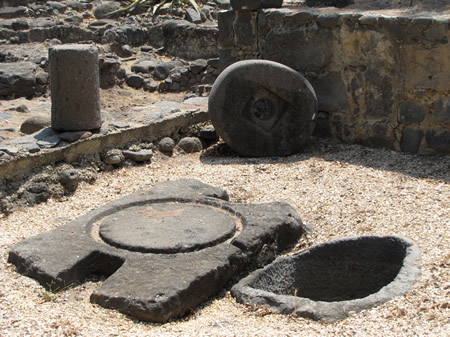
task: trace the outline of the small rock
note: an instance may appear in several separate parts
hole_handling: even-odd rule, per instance
[[[21,196],[21,198],[25,199],[28,203],[32,205],[47,201],[50,196],[49,188],[48,187],[46,183],[45,183],[39,182],[41,183],[33,183],[25,190]]]
[[[50,126],[51,124],[51,120],[50,116],[32,116],[24,121],[20,127],[20,131],[25,134],[31,134],[42,129]]]
[[[58,135],[58,138],[64,141],[66,141],[70,143],[78,140],[87,138],[93,135],[92,134],[90,131],[75,131],[73,132],[64,132]]]
[[[26,15],[27,9],[26,7],[21,6],[19,7],[6,7],[0,8],[0,18],[12,18],[21,17]]]
[[[79,181],[79,174],[77,170],[75,169],[69,169],[62,171],[59,176],[59,180],[61,184],[65,189],[67,191],[71,193],[76,191],[75,190],[77,189]]]
[[[79,15],[73,15],[75,16],[71,16],[64,19],[65,22],[71,24],[75,25],[79,25],[83,20],[83,16]]]
[[[126,158],[137,162],[141,162],[146,161],[151,159],[153,155],[153,151],[151,150],[141,150],[136,152],[134,151],[124,150],[122,152],[125,157]]]
[[[49,137],[51,138],[47,138],[44,140],[38,140],[36,144],[41,148],[52,148],[58,145],[60,141],[61,140],[57,137]]]
[[[143,88],[145,91],[154,92],[158,89],[159,83],[154,81],[146,80],[145,80],[143,84]]]
[[[183,150],[187,153],[191,153],[203,151],[203,147],[201,142],[199,138],[195,137],[186,137],[184,138],[183,138],[178,142],[177,147],[181,148]]]
[[[141,88],[144,82],[144,78],[142,76],[135,74],[131,74],[126,78],[126,82],[128,86],[138,89]]]
[[[172,61],[168,62],[164,62],[157,65],[154,69],[153,76],[158,80],[165,80],[169,75],[171,71],[177,67],[179,67],[183,66],[183,63],[179,61]]]
[[[218,136],[216,131],[213,125],[209,125],[204,127],[199,131],[199,137],[207,141],[216,141],[218,140]]]
[[[22,104],[18,106],[13,109],[18,112],[26,113],[30,112],[30,111],[26,105]]]
[[[161,139],[158,144],[158,149],[162,152],[172,152],[175,146],[175,143],[173,139],[169,137],[165,137]]]
[[[125,158],[121,150],[117,149],[113,149],[106,152],[103,157],[103,162],[104,162],[109,165],[112,165],[121,163]]]
[[[68,6],[63,3],[55,1],[49,1],[45,3],[52,8],[58,10],[59,13],[64,13]]]
[[[29,145],[25,147],[28,152],[31,153],[36,153],[40,151],[40,147],[36,144],[29,144]]]
[[[186,11],[186,19],[191,22],[194,23],[201,23],[202,21],[202,19],[199,13],[193,8],[187,8]]]
[[[130,124],[128,123],[122,122],[118,122],[112,121],[114,122],[110,122],[109,125],[114,127],[117,128],[126,128],[130,127]]]
[[[205,70],[208,64],[206,60],[204,59],[200,59],[193,61],[190,66],[190,68],[193,74],[198,74]]]
[[[111,2],[104,3],[99,5],[94,8],[93,13],[95,17],[95,18],[99,19],[108,18],[116,18],[120,16],[122,14],[118,13],[111,15],[107,15],[119,9],[120,7],[120,3],[116,1],[109,1]]]
[[[143,59],[134,63],[131,67],[131,71],[135,73],[151,73],[157,65],[157,63],[155,61],[147,59]]]

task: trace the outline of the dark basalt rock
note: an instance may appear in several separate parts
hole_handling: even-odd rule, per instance
[[[267,306],[276,313],[292,314],[322,320],[333,321],[347,317],[349,311],[358,311],[382,304],[393,297],[405,294],[415,282],[420,274],[419,263],[419,250],[411,240],[394,236],[364,236],[333,241],[318,245],[288,257],[280,257],[263,269],[258,270],[232,287],[232,295],[240,302]]]
[[[258,205],[236,204],[228,202],[228,195],[225,190],[204,184],[199,181],[186,179],[161,183],[148,191],[141,191],[108,204],[56,229],[40,234],[17,244],[10,251],[8,261],[16,266],[18,272],[36,279],[39,283],[53,291],[58,291],[71,285],[78,284],[93,275],[102,275],[107,278],[91,296],[91,301],[107,308],[112,308],[141,320],[163,322],[183,315],[215,293],[238,272],[256,260],[264,264],[270,260],[258,258],[262,253],[265,257],[275,255],[293,245],[308,228],[304,225],[294,209],[286,203],[269,203]],[[40,196],[44,190],[39,186],[27,192],[32,196]],[[61,183],[67,184],[67,179],[62,175]]]
[[[213,85],[208,104],[212,123],[218,133],[230,147],[241,155],[258,157],[265,156],[287,156],[299,151],[312,134],[314,126],[313,118],[317,112],[318,104],[314,89],[306,79],[296,71],[282,64],[265,60],[247,60],[237,62],[225,69],[219,76]]]

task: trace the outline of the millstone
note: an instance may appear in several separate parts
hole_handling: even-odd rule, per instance
[[[238,272],[251,263],[263,265],[271,261],[275,255],[295,244],[307,228],[290,204],[277,202],[254,205],[228,203],[228,194],[222,189],[210,186],[195,180],[187,179],[156,184],[150,191],[138,192],[108,204],[60,227],[20,242],[10,250],[8,261],[16,265],[19,272],[35,279],[46,288],[55,291],[80,283],[93,276],[103,276],[107,278],[91,296],[91,301],[107,308],[113,308],[136,318],[147,321],[162,322],[181,316],[215,293]]]
[[[176,253],[193,251],[223,242],[234,234],[236,227],[235,221],[230,215],[206,205],[193,205],[176,203],[155,203],[148,205],[129,208],[106,218],[100,226],[100,237],[106,242],[116,247],[134,251],[160,253]]]
[[[235,63],[224,70],[214,83],[209,99],[209,111],[212,123],[218,133],[230,147],[241,155],[250,156],[286,156],[298,152],[311,135],[314,127],[313,121],[318,108],[317,99],[313,88],[305,78],[294,70],[286,66],[275,62],[264,60],[247,60]]]
[[[280,257],[263,269],[255,271],[232,288],[231,294],[240,302],[267,306],[276,313],[292,314],[320,320],[333,321],[344,318],[352,311],[359,311],[382,304],[392,298],[407,293],[420,275],[419,262],[420,252],[415,243],[409,239],[393,236],[360,236],[362,237],[346,238],[317,245],[288,257]]]

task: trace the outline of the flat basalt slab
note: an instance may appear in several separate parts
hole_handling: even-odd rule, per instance
[[[240,302],[267,306],[276,313],[293,314],[319,320],[334,321],[345,318],[352,311],[358,311],[379,305],[396,296],[406,294],[420,275],[419,262],[420,253],[415,243],[409,239],[393,236],[362,236],[332,241],[318,245],[288,257],[280,257],[264,268],[254,272],[233,287],[231,293]]]
[[[60,227],[20,242],[10,250],[8,261],[16,266],[18,272],[35,279],[46,288],[55,291],[79,284],[96,274],[107,278],[91,296],[91,301],[107,308],[112,308],[141,320],[157,322],[163,322],[183,315],[215,293],[237,272],[255,263],[264,264],[270,262],[273,256],[293,245],[308,228],[304,225],[295,210],[287,203],[277,202],[253,205],[230,203],[226,191],[205,184],[199,181],[186,179],[157,184],[153,189],[136,193],[110,203]]]

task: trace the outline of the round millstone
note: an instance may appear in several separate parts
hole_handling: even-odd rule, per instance
[[[170,203],[153,203],[145,206],[131,207],[107,217],[100,226],[99,236],[107,243],[116,247],[132,251],[156,253],[176,253],[189,252],[212,246],[222,242],[233,236],[236,229],[236,224],[234,219],[224,211],[206,205],[196,204]]]
[[[218,133],[231,148],[240,154],[246,156],[286,156],[298,152],[311,135],[314,127],[314,117],[317,112],[318,106],[316,95],[310,83],[298,72],[282,64],[266,60],[248,60],[235,63],[223,71],[214,83],[209,99],[209,111],[212,122]]]

